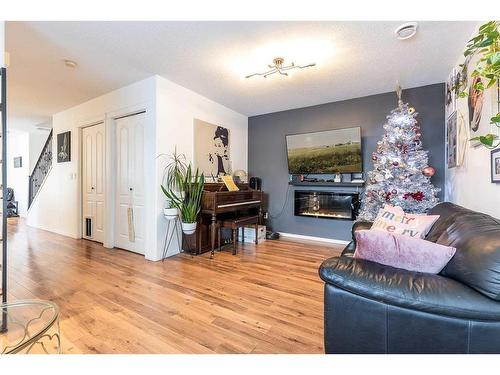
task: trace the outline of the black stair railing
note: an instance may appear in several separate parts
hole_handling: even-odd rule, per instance
[[[30,207],[49,171],[52,164],[52,137],[53,133],[52,129],[48,137],[35,166],[32,173],[29,177],[29,207]]]

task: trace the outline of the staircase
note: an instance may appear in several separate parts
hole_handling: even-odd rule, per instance
[[[29,196],[28,207],[30,207],[45,179],[52,165],[52,146],[53,132],[52,129],[36,163],[32,173],[29,177]]]

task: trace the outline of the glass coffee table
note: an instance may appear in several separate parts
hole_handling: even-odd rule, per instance
[[[30,353],[37,354],[61,354],[61,346],[59,320],[59,310],[56,304],[49,301],[33,300],[23,300],[0,305],[0,354]]]

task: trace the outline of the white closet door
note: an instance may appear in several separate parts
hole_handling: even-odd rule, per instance
[[[138,253],[144,254],[144,225],[145,221],[144,212],[145,199],[144,194],[144,125],[145,113],[125,117],[116,120],[116,202],[115,225],[115,246]]]
[[[83,221],[83,237],[89,239],[102,243],[104,240],[104,214],[105,210],[104,189],[105,143],[105,131],[104,124],[100,123],[83,129],[82,134],[82,146],[83,156],[82,173]]]

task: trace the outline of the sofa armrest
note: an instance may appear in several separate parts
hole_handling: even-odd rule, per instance
[[[500,303],[486,297],[465,285],[457,281],[438,275],[409,271],[388,266],[365,260],[341,256],[331,258],[323,262],[320,268],[320,276],[326,283],[360,296],[395,306],[436,314],[467,319],[486,320],[500,320]]]

